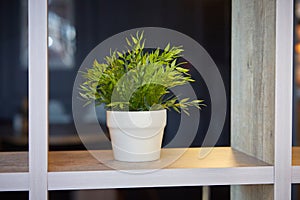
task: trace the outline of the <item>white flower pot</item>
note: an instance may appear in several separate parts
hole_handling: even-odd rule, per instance
[[[151,161],[156,160],[160,158],[160,153],[164,129],[166,124],[166,116],[167,118],[166,110],[159,110],[157,111],[107,111],[107,125],[109,129],[112,145],[114,157],[115,159],[120,161],[135,162],[140,162]]]

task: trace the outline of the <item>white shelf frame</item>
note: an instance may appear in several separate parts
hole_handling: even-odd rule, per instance
[[[264,166],[262,167],[246,167],[224,168],[205,168],[183,169],[164,169],[151,173],[147,170],[145,174],[141,169],[139,175],[116,171],[116,170],[97,171],[71,172],[49,172],[48,178],[49,190],[69,190],[98,189],[125,188],[146,187],[161,187],[184,186],[201,186],[224,185],[274,184],[274,171],[272,166]]]
[[[0,173],[0,191],[28,191],[29,189],[29,173],[27,172],[20,172],[18,173]]]
[[[291,174],[292,179],[292,183],[295,184],[300,184],[300,166],[293,166],[292,169],[292,176]]]
[[[28,0],[28,21],[29,25],[28,29],[29,39],[28,37],[29,51],[29,126],[29,200],[46,200],[48,197],[48,182],[47,178],[48,166],[48,88],[48,30],[48,0]]]
[[[293,0],[277,0],[276,13],[276,58],[275,125],[275,161],[274,166],[258,167],[219,168],[189,169],[173,169],[163,170],[150,174],[139,176],[122,173],[115,171],[94,171],[72,172],[48,172],[47,166],[48,154],[48,80],[47,29],[47,0],[29,0],[29,172],[19,173],[0,173],[0,191],[29,191],[29,199],[33,200],[37,199],[44,200],[48,199],[48,190],[88,189],[113,188],[173,186],[206,185],[226,185],[255,184],[274,184],[274,196],[276,200],[285,199],[290,199],[291,195],[291,183],[300,183],[300,167],[297,166],[291,167],[292,100],[292,60]]]
[[[291,163],[292,155],[292,115],[293,77],[293,28],[294,24],[293,21],[294,9],[292,0],[276,0],[276,44],[275,90],[275,128],[274,167],[275,171],[274,184],[274,200],[291,199],[291,169],[292,161]]]

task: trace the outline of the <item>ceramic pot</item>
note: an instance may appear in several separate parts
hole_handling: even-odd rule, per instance
[[[130,162],[142,162],[158,160],[160,157],[160,155],[162,140],[167,117],[166,110],[160,110],[156,111],[106,111],[107,119],[107,125],[109,129],[112,145],[114,157],[116,160]]]

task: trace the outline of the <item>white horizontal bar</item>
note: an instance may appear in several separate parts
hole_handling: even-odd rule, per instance
[[[0,191],[28,191],[29,189],[29,173],[27,172],[23,172],[25,173],[0,173]]]
[[[161,170],[154,172],[141,174],[142,171],[138,174],[127,173],[114,170],[100,171],[89,171],[67,172],[48,172],[48,190],[65,190],[88,189],[98,189],[121,188],[153,187],[181,186],[220,185],[230,185],[253,184],[274,184],[274,170],[272,166],[264,166],[262,167],[250,167],[228,168],[206,168],[184,169],[169,169]]]
[[[292,169],[292,183],[300,183],[300,166],[293,166]]]

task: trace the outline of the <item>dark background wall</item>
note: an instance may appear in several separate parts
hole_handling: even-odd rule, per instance
[[[11,120],[14,113],[16,113],[20,106],[20,99],[27,96],[28,91],[27,86],[28,79],[27,78],[27,70],[22,70],[20,61],[21,51],[21,37],[22,33],[21,26],[21,5],[20,1],[16,0],[8,1],[10,0],[5,0],[0,2],[0,67],[0,103],[1,107],[0,118],[1,119]]]
[[[191,0],[187,1],[183,0],[179,0],[125,1],[98,1],[88,0],[83,3],[80,1],[75,1],[75,13],[82,13],[79,15],[75,15],[75,23],[78,39],[77,43],[78,53],[76,57],[76,61],[79,65],[87,54],[98,44],[110,36],[129,29],[141,27],[162,27],[172,29],[183,33],[189,36],[201,44],[209,53],[217,65],[222,76],[225,85],[227,96],[230,97],[230,54],[231,10],[230,12],[231,4],[230,0]],[[193,75],[203,87],[196,89],[201,99],[205,99],[207,107],[201,111],[201,122],[197,136],[191,146],[197,146],[201,145],[209,124],[210,114],[210,98],[205,84],[199,74],[193,72]],[[227,119],[222,133],[217,145],[229,145],[230,141],[229,112],[230,98],[228,98],[228,108]],[[175,123],[170,123],[179,119],[179,115],[173,112],[168,112],[168,121],[167,134],[165,134],[165,143],[173,137],[172,133],[176,132]],[[60,84],[53,81],[50,90],[53,95],[59,91],[54,91],[56,87],[54,84]],[[69,93],[65,98],[71,97]],[[58,76],[64,77],[62,73]]]

